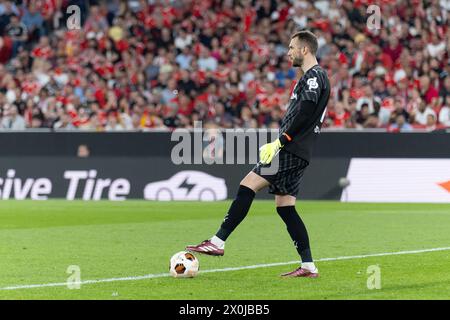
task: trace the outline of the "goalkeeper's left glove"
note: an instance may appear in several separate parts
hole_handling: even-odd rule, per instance
[[[260,150],[260,162],[264,164],[270,164],[273,159],[277,153],[282,147],[280,140],[281,139],[276,139],[274,142],[263,145],[259,150]]]

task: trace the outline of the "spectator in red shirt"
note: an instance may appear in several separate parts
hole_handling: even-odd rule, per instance
[[[429,76],[425,75],[423,75],[420,79],[420,93],[424,98],[426,103],[429,104],[432,102],[433,98],[437,98],[439,97],[439,93],[437,89],[430,84],[430,80]]]
[[[403,48],[401,44],[399,42],[397,36],[393,35],[389,38],[389,41],[387,45],[384,49],[383,52],[388,55],[393,63],[396,63],[402,52]]]
[[[3,36],[5,37],[0,37],[0,63],[2,64],[6,64],[11,57],[12,56],[13,48],[13,42],[11,38],[7,36]]]
[[[334,107],[334,110],[330,110],[328,113],[328,116],[332,121],[331,127],[341,128],[344,128],[345,126],[346,121],[350,118],[350,114],[346,109],[345,111],[343,103],[339,102],[338,101]]]

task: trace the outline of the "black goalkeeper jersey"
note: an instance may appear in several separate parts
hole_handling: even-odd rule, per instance
[[[280,136],[284,133],[296,132],[290,137],[292,141],[288,142],[284,147],[285,150],[309,162],[311,157],[313,145],[319,133],[326,113],[326,109],[330,94],[330,83],[326,71],[316,64],[306,72],[300,79],[295,86],[291,95],[287,111],[282,121],[280,129]]]

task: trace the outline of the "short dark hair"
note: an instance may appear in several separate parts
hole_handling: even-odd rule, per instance
[[[303,41],[310,50],[311,53],[315,55],[317,51],[318,47],[318,43],[317,38],[311,31],[307,30],[302,30],[297,32],[292,35],[291,39],[298,38],[299,41]]]

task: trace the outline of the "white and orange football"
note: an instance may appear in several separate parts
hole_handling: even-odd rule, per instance
[[[191,252],[182,251],[173,255],[170,261],[170,274],[174,277],[194,277],[198,274],[199,268],[199,261]]]

